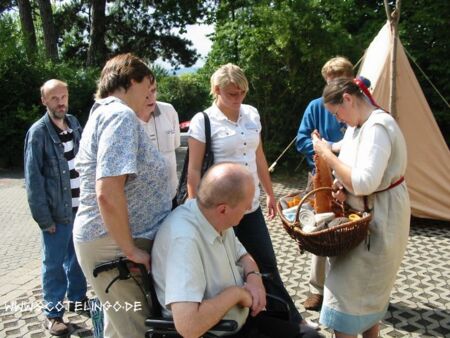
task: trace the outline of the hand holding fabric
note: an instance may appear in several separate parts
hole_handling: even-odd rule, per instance
[[[345,201],[347,196],[345,192],[345,188],[344,186],[339,180],[335,179],[332,186],[333,192],[332,191],[332,196],[337,200],[342,203]]]
[[[314,131],[311,135],[312,139],[312,142],[315,153],[325,159],[325,155],[327,152],[331,152],[331,145],[325,140],[320,138],[320,136],[317,131]]]

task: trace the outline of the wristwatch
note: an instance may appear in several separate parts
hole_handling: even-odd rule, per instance
[[[245,279],[247,280],[248,276],[252,274],[254,274],[262,278],[262,274],[258,271],[254,270],[249,272],[245,275]]]

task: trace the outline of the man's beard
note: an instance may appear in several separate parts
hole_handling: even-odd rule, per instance
[[[55,119],[61,120],[64,119],[66,114],[68,110],[67,107],[63,110],[65,111],[57,110],[52,110],[48,109],[48,111],[51,117]]]

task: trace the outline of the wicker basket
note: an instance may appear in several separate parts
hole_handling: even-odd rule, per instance
[[[305,194],[303,190],[286,196],[279,200],[277,204],[277,208],[278,214],[286,231],[297,242],[302,253],[306,250],[318,256],[326,256],[330,257],[340,255],[354,248],[363,240],[367,237],[369,224],[373,216],[369,213],[363,213],[348,209],[345,209],[344,206],[335,201],[333,206],[333,210],[338,217],[343,216],[347,216],[351,213],[355,213],[361,215],[360,219],[342,224],[315,232],[308,233],[303,231],[298,219],[300,210],[304,202],[312,200],[311,196],[318,191],[327,190],[331,190],[331,188],[323,187],[311,191]],[[297,210],[294,222],[290,222],[282,213],[283,208],[282,199],[291,198],[298,195],[303,196]]]

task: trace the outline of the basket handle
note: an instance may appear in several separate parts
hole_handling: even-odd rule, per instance
[[[299,221],[299,215],[301,208],[303,204],[311,195],[316,193],[316,192],[328,190],[332,191],[334,190],[330,187],[321,187],[314,189],[305,194],[301,200],[296,211],[296,212],[293,225],[294,225],[296,221]],[[343,210],[344,212],[344,208],[343,204],[339,203]]]

